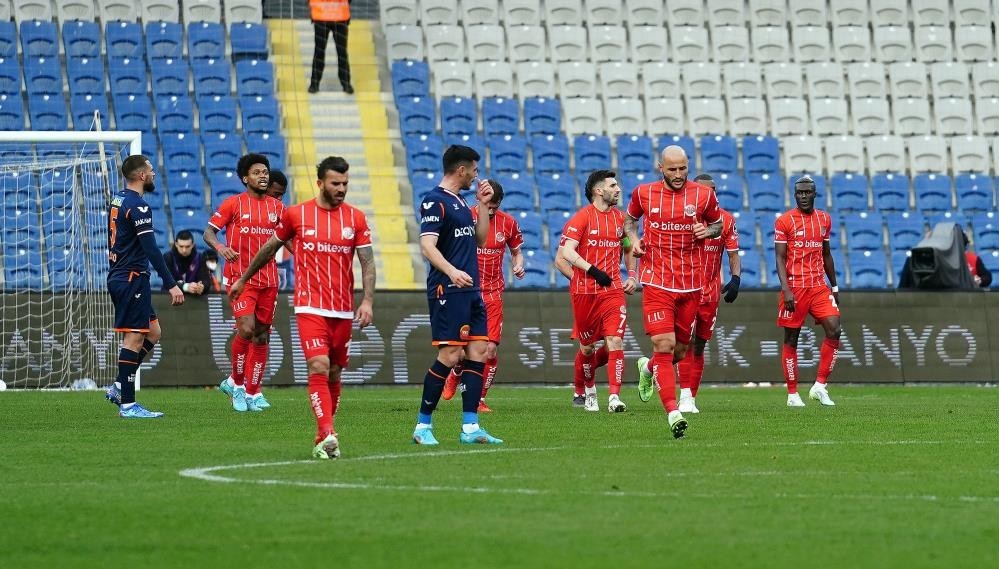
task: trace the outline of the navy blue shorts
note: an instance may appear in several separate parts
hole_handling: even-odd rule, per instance
[[[438,297],[433,296],[428,299],[431,323],[432,344],[436,346],[449,345],[466,346],[469,342],[479,340],[488,341],[486,310],[479,291],[462,291]]]
[[[115,306],[115,313],[114,330],[120,332],[134,332],[145,333],[149,331],[151,323],[157,319],[152,305],[152,295],[148,273],[130,273],[130,276],[122,275],[108,276],[108,290]]]

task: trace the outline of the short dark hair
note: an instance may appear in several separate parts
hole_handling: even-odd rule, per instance
[[[128,180],[132,180],[135,173],[147,167],[147,162],[152,162],[144,155],[139,154],[137,155],[131,155],[123,161],[121,168],[121,173],[124,179]]]
[[[808,186],[808,190],[817,191],[817,187],[815,182],[813,178],[807,174],[798,178],[794,183],[794,191],[797,191],[799,185]]]
[[[274,169],[276,170],[270,170],[269,174],[270,180],[270,184],[276,183],[286,188],[287,188],[288,184],[288,180],[285,174],[280,170]]]
[[[702,173],[695,177],[694,180],[696,182],[706,181],[709,182],[714,182],[714,181],[713,177],[709,174],[705,173]]]
[[[464,163],[469,163],[479,161],[481,157],[478,152],[470,147],[462,145],[451,145],[445,151],[442,159],[444,174],[452,174]]]
[[[265,155],[256,153],[251,153],[241,157],[237,164],[237,174],[241,180],[245,176],[249,175],[249,169],[254,164],[264,164],[269,170],[270,168],[269,160]]]
[[[334,171],[345,175],[349,169],[349,164],[343,157],[337,156],[328,156],[321,161],[317,166],[317,180],[321,180],[325,178],[326,174],[330,171]]]
[[[184,229],[177,233],[175,237],[174,241],[187,240],[193,240],[194,238],[192,233],[190,230]]]
[[[608,178],[616,178],[616,172],[609,170],[596,170],[588,176],[585,186],[585,195],[589,202],[593,202],[593,190],[596,185]]]
[[[494,203],[498,205],[501,203],[504,197],[504,191],[502,185],[495,179],[490,178],[487,181],[493,189],[494,191],[492,198],[490,203]]]

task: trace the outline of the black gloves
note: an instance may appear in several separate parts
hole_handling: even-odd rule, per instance
[[[720,291],[725,294],[724,299],[726,303],[731,303],[735,301],[738,295],[741,282],[741,276],[733,275],[730,280]]]
[[[591,277],[602,287],[609,287],[612,283],[611,277],[606,273],[598,268],[594,265],[590,265],[592,266],[585,272]]]

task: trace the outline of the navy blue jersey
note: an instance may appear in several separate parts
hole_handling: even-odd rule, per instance
[[[438,239],[436,246],[446,260],[458,269],[468,274],[473,280],[472,287],[458,288],[452,283],[450,278],[431,264],[428,269],[427,286],[429,296],[438,296],[458,292],[479,291],[480,283],[477,255],[477,243],[475,233],[475,223],[468,205],[462,197],[438,186],[424,196],[419,211],[421,219],[421,235],[436,235]]]
[[[140,241],[140,236],[148,233],[152,237],[153,231],[152,209],[136,191],[121,189],[112,196],[109,217],[109,259],[110,265],[109,276],[119,276],[123,274],[148,272],[150,260]],[[173,282],[171,277],[166,283]]]

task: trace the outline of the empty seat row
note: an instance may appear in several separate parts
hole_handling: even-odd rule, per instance
[[[60,22],[76,20],[108,22],[112,21],[147,22],[159,21],[192,23],[196,22],[231,23],[243,22],[262,23],[262,3],[258,0],[225,0],[224,6],[222,0],[144,0],[140,2],[125,0],[60,0],[53,2],[46,0],[0,0],[0,19],[7,21],[12,17],[19,23],[32,20],[48,21],[56,19]]]

